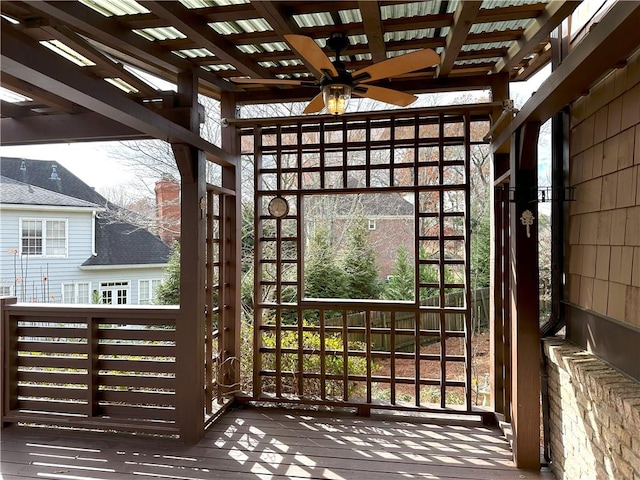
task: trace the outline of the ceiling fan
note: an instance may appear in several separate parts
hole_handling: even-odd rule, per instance
[[[341,34],[335,34],[327,40],[327,44],[335,53],[335,61],[331,61],[312,38],[301,35],[290,34],[284,36],[285,40],[311,65],[317,70],[322,72],[322,76],[314,81],[285,79],[256,79],[237,77],[230,79],[235,83],[270,85],[288,85],[320,87],[321,92],[312,99],[302,113],[318,113],[326,107],[327,112],[333,115],[343,114],[351,95],[368,98],[403,107],[412,103],[417,99],[415,95],[392,89],[370,85],[369,82],[396,76],[415,71],[438,64],[440,59],[437,53],[431,49],[423,49],[388,59],[350,73],[340,59],[340,54],[349,44],[348,38]]]

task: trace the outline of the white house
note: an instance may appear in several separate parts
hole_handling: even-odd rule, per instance
[[[18,158],[0,158],[0,296],[14,295],[22,302],[137,304],[152,304],[155,290],[161,282],[170,251],[169,247],[149,231],[119,220],[111,213],[123,209],[109,202],[65,168],[50,161],[31,160]]]

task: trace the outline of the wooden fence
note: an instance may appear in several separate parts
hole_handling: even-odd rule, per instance
[[[473,290],[471,306],[472,325],[476,328],[480,326],[488,326],[489,316],[490,288]],[[420,316],[420,330],[429,331],[440,331],[440,313],[422,312]],[[411,312],[397,312],[396,317],[396,330],[415,330],[415,314]],[[391,312],[380,312],[371,312],[371,329],[377,329],[382,328],[387,330],[391,326]],[[389,352],[391,347],[390,335],[381,333],[371,333],[372,348],[379,351]],[[445,322],[445,330],[450,331],[463,332],[465,323],[464,314],[457,315],[447,314]],[[449,307],[464,307],[464,292],[450,294],[445,296],[445,305]],[[358,312],[347,316],[347,327],[365,327],[366,313]],[[408,337],[404,340],[396,343],[396,351],[407,351],[414,348],[415,340]],[[421,302],[421,306],[428,306],[439,307],[439,297],[432,297]],[[342,317],[325,319],[327,326],[341,326],[343,321]],[[350,338],[355,341],[365,342],[365,333],[354,333]],[[425,337],[424,342],[437,341],[437,337]]]

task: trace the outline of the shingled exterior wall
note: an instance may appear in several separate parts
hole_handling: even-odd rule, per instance
[[[558,480],[640,480],[640,383],[637,379],[640,344],[640,188],[640,51],[636,51],[625,65],[608,75],[571,106],[570,185],[575,188],[575,201],[569,204],[567,259],[567,284],[564,296],[567,324],[567,340],[549,339],[544,342],[549,383],[550,419],[550,451],[553,471]]]
[[[620,373],[598,358],[564,340],[551,338],[544,341],[549,385],[552,470],[557,480],[569,479],[590,480],[640,480],[640,384]]]

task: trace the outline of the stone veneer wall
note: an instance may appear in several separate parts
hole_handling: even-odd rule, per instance
[[[631,333],[627,338],[640,338],[640,178],[640,51],[636,51],[625,66],[611,73],[571,106],[570,185],[575,187],[575,201],[569,205],[567,260],[564,270],[568,275],[564,299],[576,316],[569,325],[587,335],[586,348],[602,345],[604,338],[589,338],[590,329],[584,326],[586,315],[598,323],[600,335],[607,332],[611,322],[621,325]],[[550,449],[553,472],[558,480],[586,480],[591,479],[640,480],[640,383],[626,376],[588,351],[565,340],[547,339],[544,343],[549,379],[550,423]]]
[[[544,340],[544,349],[547,360],[547,372],[549,379],[551,468],[557,480],[573,479],[578,480],[640,480],[640,384],[619,372],[591,354],[562,339],[550,338]]]

